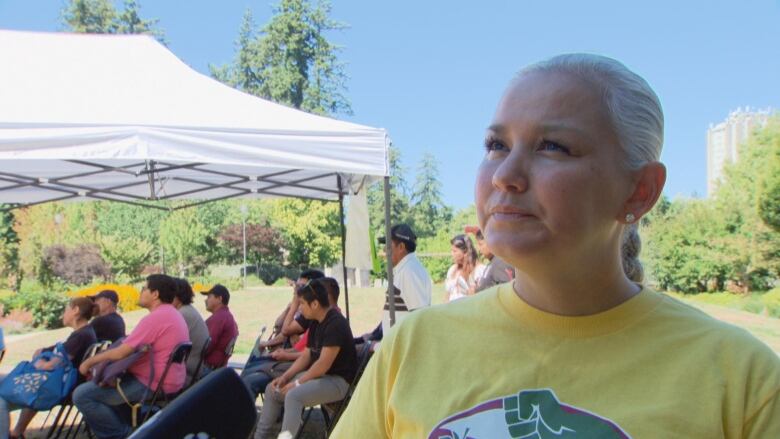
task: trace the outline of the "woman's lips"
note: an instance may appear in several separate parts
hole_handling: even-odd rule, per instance
[[[490,210],[490,215],[494,220],[501,221],[520,221],[535,218],[532,214],[527,211],[511,206],[496,206]]]

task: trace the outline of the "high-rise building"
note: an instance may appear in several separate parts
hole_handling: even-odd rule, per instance
[[[746,107],[745,109],[739,108],[729,114],[726,120],[716,125],[711,124],[707,132],[707,196],[713,196],[723,172],[724,167],[726,163],[735,163],[739,157],[739,145],[745,141],[755,129],[762,127],[766,124],[771,113],[771,109],[757,110]]]

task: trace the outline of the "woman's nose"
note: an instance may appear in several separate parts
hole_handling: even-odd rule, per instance
[[[495,187],[506,192],[524,192],[528,187],[528,170],[529,158],[523,155],[520,146],[513,148],[510,152],[501,162],[497,167],[493,175],[492,182]]]

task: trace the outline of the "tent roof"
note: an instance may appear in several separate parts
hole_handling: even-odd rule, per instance
[[[0,30],[0,171],[0,202],[30,204],[61,199],[91,198],[143,203],[151,199],[196,199],[209,200],[239,196],[288,196],[331,200],[339,198],[339,179],[354,191],[372,178],[388,175],[387,148],[389,141],[385,130],[313,115],[243,93],[191,69],[157,41],[149,36],[19,32]]]

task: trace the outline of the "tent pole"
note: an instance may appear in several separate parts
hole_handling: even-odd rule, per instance
[[[341,234],[341,254],[342,270],[344,285],[343,284],[346,308],[346,317],[349,322],[350,315],[349,306],[348,285],[346,261],[345,255],[346,251],[346,232],[345,227],[344,204],[344,196],[342,190],[342,180],[340,175],[337,175],[337,179],[339,194],[339,210]]]
[[[386,240],[385,244],[387,279],[388,285],[386,295],[386,299],[389,306],[389,318],[391,326],[395,324],[395,288],[393,282],[392,251],[391,242],[391,232],[390,213],[391,209],[390,198],[390,176],[384,176],[384,193],[385,215],[385,234]]]

